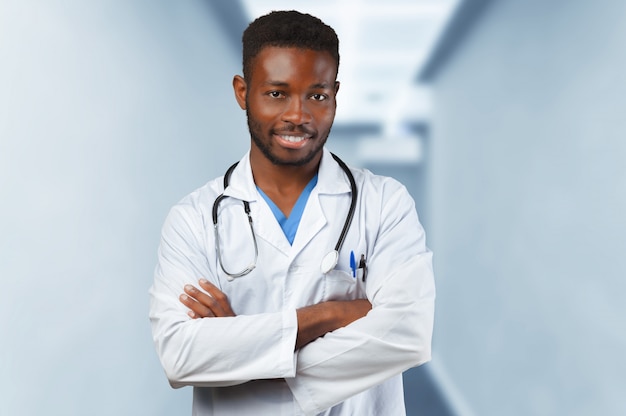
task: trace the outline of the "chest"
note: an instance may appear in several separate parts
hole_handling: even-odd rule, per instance
[[[229,207],[221,212],[221,228],[228,230],[221,242],[222,260],[228,271],[237,271],[255,263],[254,269],[245,276],[229,279],[217,260],[214,265],[221,288],[231,300],[231,304],[237,314],[252,314],[278,311],[287,308],[296,308],[329,300],[338,300],[364,298],[366,282],[354,275],[351,265],[351,253],[357,260],[362,256],[367,257],[374,237],[368,231],[365,219],[358,207],[339,253],[337,266],[328,273],[322,273],[321,266],[324,256],[335,247],[344,225],[350,202],[349,195],[310,200],[302,216],[293,245],[288,243],[272,212],[262,203],[251,204],[254,232],[249,227],[247,219],[241,208]],[[255,240],[257,253],[255,257]]]

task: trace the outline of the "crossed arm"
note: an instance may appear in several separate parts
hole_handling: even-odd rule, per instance
[[[371,310],[372,304],[366,299],[343,301],[327,301],[301,308],[296,311],[297,315],[298,327],[295,349],[298,349],[329,332],[345,326],[366,315]],[[229,317],[236,316],[226,295],[205,279],[199,279],[200,290],[192,285],[185,285],[185,293],[180,295],[180,301],[189,308],[188,314],[192,319],[219,317]]]
[[[303,412],[313,415],[430,359],[435,290],[432,269],[432,253],[426,248],[424,233],[415,213],[412,201],[404,189],[392,187],[380,214],[384,220],[378,228],[376,244],[370,256],[366,300],[323,302],[303,308],[236,316],[238,304],[231,307],[228,297],[215,286],[203,282],[188,284],[189,280],[180,276],[208,276],[212,271],[207,267],[205,243],[201,218],[192,206],[182,205],[169,216],[164,228],[151,296],[150,318],[157,352],[172,386],[221,387],[240,385],[250,380],[284,379]],[[185,319],[186,312],[194,319]],[[185,296],[176,301],[175,296]]]

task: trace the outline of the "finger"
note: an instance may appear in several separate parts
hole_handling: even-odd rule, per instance
[[[211,314],[216,317],[231,316],[228,312],[224,310],[222,303],[218,302],[215,298],[208,294],[196,288],[192,285],[187,284],[184,288],[186,294],[202,305],[210,309]]]
[[[195,319],[195,318],[214,317],[215,315],[211,309],[205,305],[199,302],[192,297],[182,293],[179,299],[182,303],[190,309],[188,313],[189,316]]]
[[[210,308],[200,303],[191,297],[186,294],[181,294],[179,298],[182,303],[190,309],[188,315],[193,319],[201,318],[206,317],[214,317],[214,314]]]
[[[214,285],[205,279],[200,279],[199,283],[202,289],[206,290],[212,298],[216,300],[224,314],[226,314],[222,316],[235,316],[235,314],[231,307],[228,297],[220,290]]]

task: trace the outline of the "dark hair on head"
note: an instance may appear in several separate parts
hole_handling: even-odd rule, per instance
[[[319,19],[309,14],[305,14],[293,11],[274,11],[258,18],[251,23],[243,33],[242,41],[243,45],[243,73],[245,79],[250,80],[251,61],[266,46],[282,47],[291,47],[328,52],[336,60],[338,70],[339,62],[338,39],[334,30]]]

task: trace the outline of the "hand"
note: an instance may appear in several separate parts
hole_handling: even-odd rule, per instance
[[[179,298],[182,303],[191,310],[187,313],[192,319],[214,317],[220,317],[235,316],[230,304],[227,296],[214,285],[209,282],[205,279],[199,279],[199,286],[208,293],[204,292],[191,285],[185,285],[184,290],[186,294],[181,294]]]

